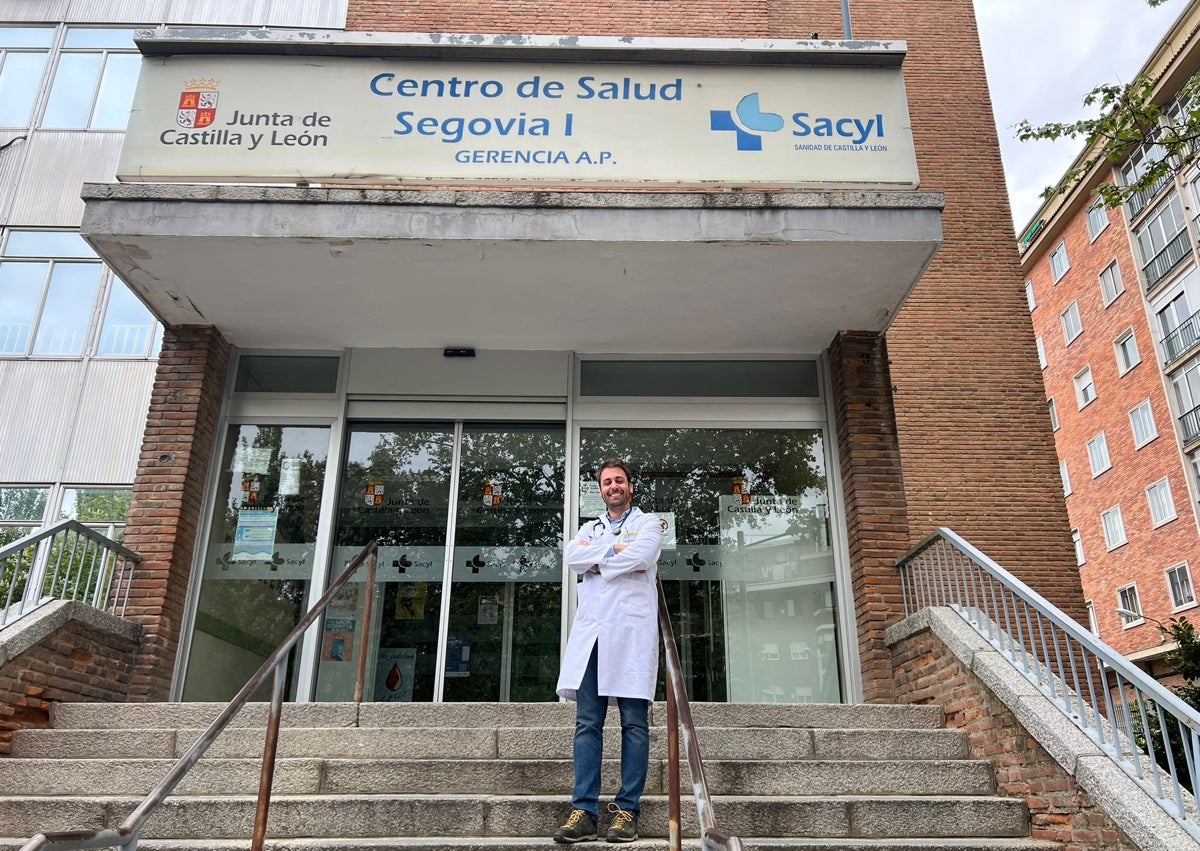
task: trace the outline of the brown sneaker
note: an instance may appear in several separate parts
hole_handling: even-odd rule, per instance
[[[637,818],[630,813],[621,809],[614,803],[609,803],[608,811],[615,814],[606,836],[606,841],[610,843],[626,843],[635,841],[639,839]]]
[[[596,820],[586,811],[578,809],[573,809],[564,824],[555,831],[552,838],[557,843],[568,844],[598,839]]]

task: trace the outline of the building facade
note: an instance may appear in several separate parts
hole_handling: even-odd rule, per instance
[[[1193,577],[1200,551],[1197,521],[1197,451],[1200,447],[1197,340],[1199,299],[1194,218],[1198,201],[1195,171],[1171,176],[1114,210],[1098,205],[1092,191],[1104,182],[1130,183],[1161,153],[1142,147],[1116,167],[1100,166],[1072,194],[1045,204],[1026,230],[1022,259],[1026,296],[1042,367],[1063,486],[1092,630],[1116,649],[1151,666],[1167,648],[1158,625],[1187,614],[1197,605]],[[1157,83],[1156,101],[1166,106],[1197,66],[1196,34],[1200,19],[1195,3],[1184,12],[1142,71]]]
[[[664,517],[668,539],[660,565],[694,697],[704,700],[793,701],[887,700],[894,694],[881,631],[903,614],[894,560],[937,526],[951,526],[1079,620],[1084,614],[1025,309],[971,3],[959,0],[921,4],[853,3],[851,21],[833,4],[758,1],[733,4],[486,4],[274,3],[251,21],[233,4],[124,3],[120,22],[91,4],[1,4],[18,71],[38,28],[50,31],[42,91],[4,137],[6,265],[43,264],[43,293],[0,390],[5,411],[49,403],[51,370],[73,371],[80,399],[49,428],[32,418],[5,418],[0,478],[6,492],[46,491],[41,517],[5,515],[13,525],[56,517],[68,489],[87,484],[130,490],[124,542],[143,556],[128,609],[147,634],[135,687],[141,697],[227,698],[363,544],[381,542],[381,581],[338,598],[288,668],[293,699],[345,699],[354,661],[367,654],[378,700],[549,700],[575,597],[557,556],[562,537],[599,510],[590,480],[600,457],[626,455],[638,472],[639,502]],[[129,131],[53,127],[54,82],[88,44],[101,70],[142,54]],[[104,284],[78,352],[53,350],[58,269],[91,264]],[[33,466],[32,456],[101,461],[112,465],[89,478],[66,464]],[[104,115],[110,83],[103,70],[92,81],[87,115]],[[54,180],[62,209],[35,208],[37,175]],[[145,428],[121,428],[112,415],[136,410]],[[117,398],[116,375],[134,389]]]

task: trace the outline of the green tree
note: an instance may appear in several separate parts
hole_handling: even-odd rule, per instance
[[[1127,84],[1100,84],[1083,97],[1083,106],[1100,111],[1097,117],[1035,125],[1025,119],[1017,125],[1017,137],[1022,141],[1080,139],[1084,141],[1086,154],[1078,164],[1066,172],[1058,185],[1045,188],[1042,194],[1046,200],[1072,192],[1100,164],[1119,165],[1141,146],[1148,152],[1141,166],[1124,186],[1105,181],[1094,192],[1107,208],[1117,207],[1135,195],[1152,190],[1170,175],[1185,170],[1200,158],[1200,73],[1188,79],[1170,103],[1155,102],[1155,81],[1143,73]],[[1150,7],[1162,5],[1167,0],[1145,0]]]

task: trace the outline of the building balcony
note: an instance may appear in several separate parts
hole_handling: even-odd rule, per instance
[[[1168,173],[1162,176],[1154,185],[1131,196],[1126,202],[1126,206],[1130,222],[1138,217],[1158,196],[1172,180],[1172,175]]]
[[[1182,443],[1186,452],[1193,444],[1200,440],[1200,405],[1181,415],[1179,419],[1181,433]]]
[[[1164,355],[1164,368],[1180,361],[1195,348],[1200,341],[1200,311],[1196,311],[1161,341]]]
[[[1143,274],[1147,293],[1153,290],[1183,259],[1191,254],[1190,238],[1186,227],[1173,238],[1148,262],[1143,267]]]

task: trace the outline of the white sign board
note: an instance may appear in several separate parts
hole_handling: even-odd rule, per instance
[[[145,58],[117,174],[120,180],[305,181],[389,183],[510,181],[547,183],[817,186],[842,185],[911,188],[917,186],[917,168],[903,78],[899,68],[791,67],[581,63],[465,62],[334,57],[191,55]]]

